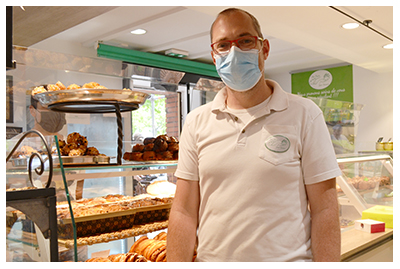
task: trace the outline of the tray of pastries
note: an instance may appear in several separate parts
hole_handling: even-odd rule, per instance
[[[76,132],[68,134],[66,141],[64,140],[58,140],[60,151],[61,157],[63,165],[69,166],[80,165],[105,164],[109,164],[111,157],[101,154],[97,148],[89,145],[86,137]],[[55,166],[60,165],[58,155],[57,158],[55,156],[54,160]]]
[[[89,145],[89,143],[86,137],[76,132],[69,133],[66,140],[58,140],[62,162],[64,166],[87,165],[109,164],[112,157],[108,156],[99,152],[97,148]],[[22,167],[27,168],[29,157],[34,153],[41,155],[44,161],[48,160],[47,152],[35,150],[30,146],[23,145],[13,155],[11,160],[14,167]],[[60,166],[58,155],[55,146],[53,146],[52,153],[53,163],[55,167]],[[33,161],[33,165],[37,164]]]
[[[169,215],[169,211],[171,207],[173,199],[172,197],[163,198],[149,197],[138,199],[136,197],[120,195],[106,195],[108,196],[86,199],[82,199],[71,202],[78,237],[93,235],[121,230],[131,228],[135,225],[150,223],[156,221],[168,220]],[[72,221],[69,206],[67,202],[58,202],[57,207],[58,233],[60,238],[71,238],[73,234]]]
[[[78,113],[100,113],[115,112],[115,103],[119,104],[121,112],[134,110],[139,108],[150,96],[146,93],[129,89],[109,89],[96,82],[85,83],[85,84],[81,86],[76,84],[72,84],[66,87],[59,81],[55,84],[48,84],[35,87],[32,91],[31,95],[44,106],[56,111]]]
[[[164,135],[160,135],[156,137],[148,137],[144,139],[143,144],[135,144],[132,148],[131,152],[128,151],[124,153],[123,158],[126,161],[130,161],[143,163],[158,164],[172,163],[178,161],[179,147],[179,142],[177,138],[173,136]]]
[[[167,262],[167,253],[166,249],[167,243],[167,233],[163,231],[158,234],[153,238],[148,238],[146,234],[142,236],[134,242],[127,253],[115,254],[105,257],[91,258],[85,261],[87,262],[131,262],[135,261],[148,262]],[[195,261],[197,254],[197,250],[195,246],[192,261]]]

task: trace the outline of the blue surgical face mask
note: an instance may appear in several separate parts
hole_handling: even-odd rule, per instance
[[[258,60],[259,50],[254,49],[247,51],[243,51],[236,47],[237,46],[232,46],[228,54],[224,55],[216,55],[216,69],[222,80],[228,87],[236,91],[245,91],[249,90],[255,86],[261,78],[262,74],[259,68],[258,64]]]

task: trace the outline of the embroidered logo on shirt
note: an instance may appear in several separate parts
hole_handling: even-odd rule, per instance
[[[286,137],[282,135],[273,135],[269,137],[268,137],[266,141],[265,142],[265,147],[269,150],[273,152],[279,153],[283,153],[287,151],[290,147],[290,140]]]

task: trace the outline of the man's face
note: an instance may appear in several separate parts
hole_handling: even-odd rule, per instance
[[[228,15],[220,15],[215,22],[212,31],[212,43],[223,40],[235,40],[241,37],[246,36],[258,36],[257,32],[254,27],[251,18],[246,14],[242,12],[235,12]],[[268,40],[265,39],[263,43],[259,42],[256,48],[260,50],[259,59],[259,66],[260,70],[264,70],[264,61],[267,59],[269,51],[269,45]],[[212,52],[213,60],[215,64],[214,52]]]

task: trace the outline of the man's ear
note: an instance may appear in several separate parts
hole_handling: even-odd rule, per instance
[[[269,41],[266,39],[264,39],[263,42],[263,46],[262,51],[263,49],[264,60],[266,60],[268,58],[270,49]]]
[[[211,55],[213,60],[214,66],[216,63],[214,56],[215,55],[213,51],[211,51]]]
[[[30,113],[32,116],[33,117],[35,118],[35,114],[36,110],[31,104],[29,107]]]

